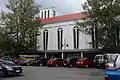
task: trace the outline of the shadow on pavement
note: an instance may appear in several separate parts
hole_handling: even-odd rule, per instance
[[[13,76],[1,77],[4,78],[9,78],[20,77],[24,77],[26,75],[22,74],[17,76]]]

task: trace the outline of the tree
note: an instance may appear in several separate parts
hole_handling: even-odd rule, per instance
[[[93,46],[95,46],[94,48],[102,47],[103,48],[114,48],[119,47],[119,33],[120,27],[119,29],[120,23],[119,25],[120,17],[120,0],[88,0],[84,3],[83,8],[88,14],[88,18],[84,20],[84,22],[82,23],[78,22],[78,25],[80,25],[80,29],[83,31],[86,31],[87,34],[92,35],[92,42]]]
[[[1,27],[0,30],[0,37],[1,35],[0,40],[0,53],[2,53],[11,52],[11,48],[12,44],[11,45],[12,42],[6,34],[6,29],[3,27]]]
[[[5,6],[7,7],[9,11],[8,13],[2,12],[2,19],[4,22],[6,27],[7,33],[7,37],[8,35],[9,39],[13,41],[12,43],[12,47],[14,50],[14,52],[18,53],[22,53],[27,52],[36,51],[37,48],[36,43],[37,45],[37,36],[41,35],[40,34],[39,29],[43,26],[40,23],[39,17],[37,16],[37,19],[35,16],[38,15],[39,11],[39,6],[35,4],[34,0],[8,0],[9,4]]]

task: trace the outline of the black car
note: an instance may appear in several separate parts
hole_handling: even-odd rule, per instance
[[[41,58],[41,59],[34,61],[33,65],[36,66],[47,66],[47,63],[49,59],[45,58]]]
[[[0,65],[0,78],[2,75],[2,67]]]
[[[13,63],[13,62],[5,60],[0,60],[0,65],[2,69],[2,74],[1,72],[2,76],[9,76],[10,75],[11,76],[18,75],[22,73],[22,67]]]
[[[75,67],[76,65],[76,60],[77,62],[78,58],[69,58],[65,60],[64,61],[64,66],[67,67]]]

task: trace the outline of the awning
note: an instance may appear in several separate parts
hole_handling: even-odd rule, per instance
[[[53,53],[66,52],[102,52],[98,49],[69,49],[65,50],[40,50],[37,52],[46,53]]]

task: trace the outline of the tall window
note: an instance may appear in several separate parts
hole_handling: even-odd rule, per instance
[[[55,9],[53,12],[53,15],[55,18],[56,14]]]
[[[50,16],[50,10],[48,10],[48,19]]]
[[[45,12],[45,15],[44,15],[46,19],[46,10]]]
[[[41,18],[43,18],[43,10],[41,13]]]
[[[63,29],[62,28],[58,28],[57,33],[58,31],[58,49],[62,49],[62,43],[63,33]]]
[[[43,49],[46,50],[47,50],[48,42],[48,30],[47,29],[43,31]]]
[[[79,31],[77,26],[76,25],[73,29],[73,33],[74,43],[74,48],[77,49],[79,48]]]

